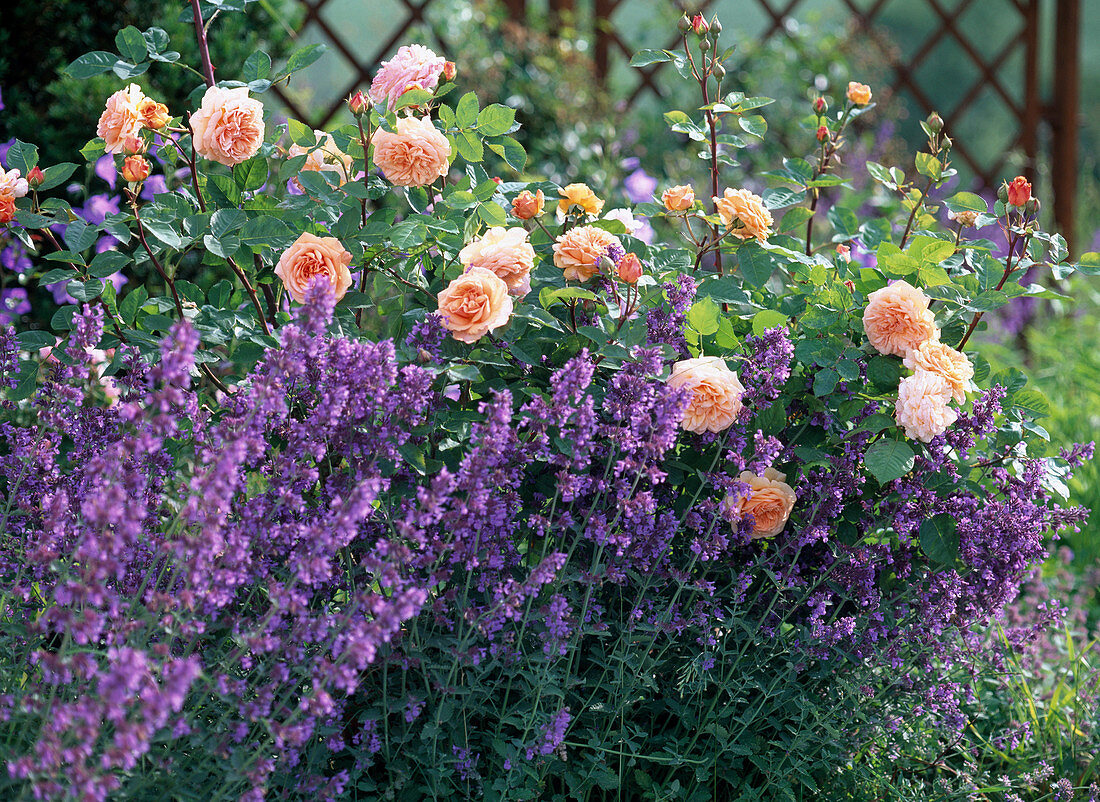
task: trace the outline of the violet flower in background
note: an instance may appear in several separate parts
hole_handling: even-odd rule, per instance
[[[22,315],[31,311],[31,306],[26,288],[15,287],[8,289],[0,290],[0,323],[8,324],[13,323]]]

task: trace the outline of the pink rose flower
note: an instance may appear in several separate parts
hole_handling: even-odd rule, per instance
[[[505,282],[490,270],[479,267],[471,267],[462,275],[456,278],[438,294],[439,313],[443,319],[443,324],[457,340],[472,344],[491,331],[507,324],[513,310],[513,302]]]
[[[372,137],[371,142],[374,148],[373,161],[382,171],[387,180],[394,184],[404,186],[426,186],[447,173],[451,151],[450,143],[442,133],[437,130],[429,118],[402,117],[397,120],[396,132],[392,133],[379,128]]]
[[[204,158],[229,166],[241,163],[249,159],[258,152],[263,141],[265,131],[262,102],[248,97],[247,87],[224,89],[215,86],[207,89],[203,97],[199,110],[193,113],[190,118],[196,152]]]
[[[459,259],[466,267],[480,267],[490,270],[506,283],[510,295],[521,297],[530,292],[530,273],[534,265],[535,251],[527,240],[528,232],[520,227],[505,228],[492,226],[484,235],[465,246],[459,253]]]
[[[316,144],[312,146],[307,146],[292,144],[287,153],[288,158],[293,158],[307,153],[306,161],[300,169],[305,171],[329,172],[337,181],[338,185],[342,185],[350,179],[353,162],[352,157],[344,153],[338,148],[332,135],[323,131],[315,130]]]
[[[742,408],[742,397],[745,391],[735,372],[730,370],[724,360],[718,357],[700,357],[679,361],[674,365],[667,383],[674,388],[686,388],[693,394],[683,413],[682,425],[685,430],[698,433],[723,431],[735,422]]]
[[[445,67],[447,61],[428,48],[418,44],[401,46],[393,58],[387,61],[383,61],[373,80],[368,93],[373,103],[386,102],[389,109],[394,109],[400,96],[413,85],[429,91],[434,90]]]
[[[935,325],[934,315],[928,308],[929,300],[922,291],[899,279],[888,286],[870,293],[863,317],[864,329],[871,344],[880,354],[905,356],[926,341],[939,339],[939,330]]]
[[[143,126],[140,106],[147,99],[137,84],[129,84],[126,88],[115,92],[106,100],[106,108],[99,119],[96,134],[104,140],[106,152],[112,154],[122,153],[127,138],[137,138]]]
[[[14,199],[23,197],[29,192],[29,182],[23,177],[18,169],[13,169],[6,172],[0,167],[0,198]]]
[[[957,418],[957,412],[948,406],[952,396],[952,388],[949,381],[936,373],[920,369],[900,382],[895,410],[895,420],[910,438],[928,442],[945,431]]]
[[[317,276],[325,276],[333,290],[337,302],[345,295],[352,282],[348,266],[353,258],[335,237],[318,237],[305,231],[281,256],[274,272],[282,281],[288,293],[299,303],[304,302],[307,289]]]
[[[741,472],[739,480],[749,485],[750,493],[748,497],[739,499],[733,506],[742,515],[752,515],[754,519],[752,539],[772,537],[780,533],[788,520],[797,498],[793,488],[785,482],[786,475],[777,471],[773,468],[767,468],[761,477],[749,471]]]

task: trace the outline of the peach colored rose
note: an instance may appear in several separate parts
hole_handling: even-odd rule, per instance
[[[122,175],[125,180],[132,183],[144,181],[150,175],[150,166],[147,160],[143,156],[134,155],[125,158],[122,170]]]
[[[16,208],[14,198],[8,196],[0,195],[0,224],[5,224],[9,223],[14,219]]]
[[[153,130],[158,130],[164,127],[169,122],[171,118],[166,105],[159,103],[152,99],[144,96],[137,106],[138,115],[144,127]]]
[[[470,267],[438,294],[439,313],[443,319],[443,324],[457,340],[472,344],[491,331],[507,324],[513,311],[513,302],[505,282],[490,270],[479,267]]]
[[[529,190],[525,190],[518,194],[513,201],[512,208],[512,213],[517,219],[525,220],[533,218],[542,214],[544,206],[545,198],[541,188],[533,195]]]
[[[763,242],[772,232],[773,219],[769,211],[764,206],[761,198],[745,189],[737,190],[726,188],[723,197],[713,199],[723,223],[728,227],[732,227],[730,233],[740,239],[754,238]],[[733,228],[735,221],[739,221],[741,225]]]
[[[493,227],[467,245],[459,253],[459,259],[466,267],[481,267],[491,271],[506,283],[510,295],[521,297],[530,292],[530,273],[534,265],[535,252],[527,240],[527,230],[517,227],[509,228]]]
[[[587,214],[594,216],[600,213],[604,205],[605,201],[597,197],[593,191],[584,183],[572,183],[560,189],[558,193],[562,196],[558,204],[559,213],[564,214],[568,212],[571,206],[577,205]]]
[[[739,477],[740,481],[749,485],[751,489],[749,496],[738,500],[735,508],[743,515],[752,515],[754,520],[752,539],[772,537],[780,533],[788,520],[797,498],[793,488],[785,482],[786,475],[777,471],[773,468],[767,468],[762,477],[748,471],[743,471]]]
[[[864,328],[872,346],[882,354],[904,356],[925,341],[939,338],[939,330],[935,325],[934,315],[928,308],[929,300],[922,291],[899,279],[888,286],[870,293],[863,317]]]
[[[692,392],[692,396],[684,412],[681,424],[685,430],[698,433],[723,431],[735,422],[742,408],[742,396],[745,390],[736,373],[730,370],[723,359],[716,357],[700,357],[679,361],[673,367],[667,384],[676,388],[686,388]]]
[[[580,226],[571,229],[558,237],[553,247],[555,265],[564,271],[564,277],[569,280],[587,281],[599,271],[595,263],[612,245],[622,247],[618,238],[608,232],[593,226]]]
[[[1008,203],[1014,206],[1023,207],[1032,196],[1032,186],[1024,176],[1017,176],[1007,185]]]
[[[383,61],[371,84],[368,94],[374,103],[386,102],[389,109],[394,109],[401,95],[412,85],[429,91],[434,90],[445,67],[447,61],[426,47],[416,44],[401,47],[392,59]]]
[[[348,268],[352,258],[338,239],[331,237],[319,237],[305,231],[281,256],[274,272],[282,281],[288,293],[299,303],[304,302],[306,291],[317,276],[325,276],[333,290],[337,302],[345,295],[352,282],[351,274]]]
[[[872,94],[870,86],[853,81],[848,84],[846,95],[847,99],[856,105],[867,105],[872,100]]]
[[[621,281],[632,284],[637,282],[643,273],[643,267],[639,259],[636,254],[632,252],[627,252],[619,261],[616,265],[616,274]]]
[[[137,137],[142,127],[142,120],[139,108],[142,101],[146,99],[138,84],[130,84],[125,88],[114,93],[107,99],[105,109],[98,121],[96,134],[104,140],[106,152],[112,154],[122,153],[124,141],[129,137]]]
[[[29,192],[29,182],[23,177],[18,169],[13,169],[6,172],[0,167],[0,197],[12,199],[24,197]]]
[[[446,174],[451,153],[450,143],[444,135],[436,129],[429,118],[402,117],[397,120],[396,132],[392,133],[379,128],[372,137],[371,142],[374,148],[373,160],[390,182],[402,186],[425,186]]]
[[[668,211],[683,211],[691,208],[695,199],[693,187],[685,185],[680,185],[668,188],[662,194],[661,199]]]
[[[214,86],[206,90],[199,109],[191,115],[190,122],[194,135],[195,151],[204,158],[229,166],[241,163],[249,159],[258,152],[263,141],[265,131],[262,102],[248,97],[247,87],[225,89]]]
[[[290,159],[307,153],[306,160],[300,169],[304,171],[328,172],[337,180],[338,185],[342,185],[349,179],[353,161],[351,157],[339,150],[332,135],[315,129],[316,144],[312,146],[306,146],[294,144],[289,148],[287,154]],[[295,184],[301,189],[295,177]]]
[[[895,408],[895,420],[910,438],[928,442],[945,431],[957,418],[957,412],[948,406],[952,396],[952,388],[949,381],[936,373],[919,369],[914,374],[901,380],[898,390],[898,397]]]
[[[904,359],[904,365],[911,370],[925,370],[945,378],[951,387],[953,397],[956,402],[961,404],[965,402],[967,389],[974,374],[973,366],[966,355],[936,340],[928,340],[908,352]]]

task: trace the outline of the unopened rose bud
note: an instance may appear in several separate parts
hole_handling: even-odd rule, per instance
[[[150,166],[147,160],[141,156],[133,155],[125,158],[122,173],[124,179],[129,182],[134,183],[138,183],[144,181],[150,175]]]
[[[637,282],[643,272],[643,267],[637,255],[632,252],[628,252],[618,263],[616,267],[617,276],[623,282],[632,284]]]
[[[527,190],[522,191],[513,201],[512,208],[512,215],[519,219],[526,220],[542,215],[545,199],[541,189],[534,194]]]
[[[855,287],[854,283],[850,280],[844,280],[843,283],[851,292],[855,292]]]
[[[1028,215],[1035,215],[1039,212],[1041,205],[1038,199],[1031,196],[1025,204],[1024,209]]]
[[[825,142],[829,137],[829,131],[826,125],[822,125],[818,127],[816,133],[816,137],[819,142]]]
[[[709,31],[709,26],[704,17],[700,14],[695,14],[691,21],[691,27],[694,33],[700,36],[702,36]]]
[[[704,53],[710,50],[712,43],[708,36],[703,36],[700,40],[699,45],[700,51]]]
[[[690,18],[685,14],[677,21],[677,27],[680,32],[685,34],[692,29],[692,24]]]
[[[866,105],[871,102],[872,94],[870,86],[853,81],[848,84],[846,96],[849,101],[858,106]]]
[[[368,112],[370,108],[370,102],[364,93],[359,89],[349,98],[348,102],[349,108],[352,114],[358,117]]]
[[[455,63],[451,61],[445,62],[442,74],[446,81],[453,81],[456,75],[457,71]]]
[[[1007,182],[1002,182],[1002,185],[998,188],[997,192],[997,196],[999,200],[1003,203],[1008,203],[1008,186]]]
[[[1007,202],[1011,205],[1018,207],[1023,207],[1031,197],[1031,193],[1032,189],[1031,185],[1024,176],[1017,176],[1011,183],[1007,185]]]
[[[953,145],[953,140],[948,136],[944,136],[941,141],[941,144],[944,151],[950,150]]]
[[[123,141],[123,153],[126,155],[137,155],[145,152],[146,146],[144,142],[141,138],[133,136],[128,136]]]
[[[418,362],[422,364],[426,364],[432,362],[433,360],[432,354],[423,348],[422,348],[418,350],[417,358]]]
[[[926,121],[929,128],[932,132],[937,134],[941,132],[944,124],[942,119],[936,112],[932,112]]]
[[[813,107],[816,114],[821,115],[826,112],[828,107],[826,100],[822,97],[817,97],[813,103]]]
[[[614,274],[616,266],[613,260],[605,255],[598,258],[597,262],[597,266],[601,273]]]
[[[44,175],[41,169],[36,166],[29,171],[26,177],[28,185],[33,189],[37,189],[44,182]]]
[[[720,80],[725,77],[726,71],[723,65],[719,62],[715,61],[711,68],[711,74]]]
[[[722,27],[720,23],[717,15],[714,15],[710,24],[710,30],[717,35],[722,32]]]
[[[499,184],[503,183],[501,178],[497,176],[494,176],[490,179],[492,180],[499,185]]]

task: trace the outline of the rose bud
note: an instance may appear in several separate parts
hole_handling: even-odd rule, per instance
[[[146,148],[146,144],[140,137],[134,136],[129,136],[124,138],[123,143],[123,152],[127,155],[136,155],[144,153]]]
[[[37,189],[44,182],[44,175],[42,171],[39,167],[36,166],[27,173],[26,179],[29,186],[33,189]]]
[[[349,108],[352,114],[358,117],[368,112],[370,108],[370,102],[366,96],[361,90],[357,90],[348,100]]]
[[[700,36],[702,36],[709,31],[709,26],[704,17],[700,14],[695,14],[691,22],[691,27],[694,33]]]
[[[138,111],[142,125],[146,128],[153,130],[158,130],[167,125],[171,118],[167,106],[147,97],[138,104]]]
[[[816,134],[816,139],[820,142],[826,141],[829,137],[829,131],[826,125],[822,125],[817,128]]]
[[[442,73],[443,78],[447,81],[453,81],[456,75],[457,71],[455,63],[451,61],[447,61],[444,65]]]
[[[717,35],[722,32],[722,27],[719,21],[717,14],[715,14],[712,19],[710,26],[710,30]]]
[[[1021,207],[1025,205],[1031,197],[1031,184],[1022,176],[1017,176],[1007,187],[1007,201],[1010,205]]]
[[[692,29],[692,23],[688,16],[685,14],[677,21],[677,28],[682,33],[686,33]]]
[[[714,61],[710,71],[716,78],[720,80],[725,77],[726,71],[723,65],[719,61]]]
[[[643,267],[637,255],[632,252],[628,252],[616,265],[616,270],[618,278],[623,282],[632,284],[637,282],[643,272]]]
[[[1034,215],[1039,212],[1041,205],[1038,199],[1032,196],[1026,203],[1024,207],[1025,212],[1029,215]]]
[[[125,180],[132,183],[138,183],[145,180],[150,175],[150,166],[147,160],[138,155],[133,155],[125,158],[122,170],[122,174]]]
[[[530,219],[541,215],[544,205],[545,199],[541,189],[534,194],[527,190],[522,191],[513,201],[512,208],[512,213],[516,218],[524,220]]]
[[[1007,182],[1003,182],[998,189],[997,194],[998,199],[1003,203],[1008,203],[1008,186]]]
[[[941,132],[944,124],[942,119],[936,112],[932,112],[926,121],[929,128],[932,132],[937,134]]]
[[[819,97],[815,99],[813,105],[814,111],[819,115],[824,114],[827,110],[828,106],[826,101],[823,97]]]

